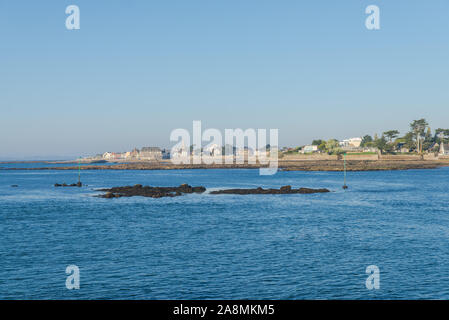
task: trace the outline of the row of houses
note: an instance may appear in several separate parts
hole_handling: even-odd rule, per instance
[[[126,152],[106,152],[95,157],[97,159],[101,159],[111,161],[136,160],[149,161],[157,161],[165,159],[185,157],[198,155],[200,154],[210,156],[233,155],[239,157],[258,156],[262,156],[263,153],[267,154],[267,150],[262,151],[258,150],[253,150],[247,147],[241,148],[236,148],[232,146],[225,146],[224,148],[216,144],[213,144],[200,150],[191,150],[191,148],[186,148],[184,145],[177,149],[170,151],[156,147],[144,147],[140,150],[136,148],[134,150]]]
[[[131,151],[125,152],[106,152],[101,155],[101,158],[105,160],[160,160],[166,158],[168,152],[164,149],[157,147],[144,147],[140,150],[136,148]],[[169,153],[168,156],[169,159]]]
[[[187,157],[193,153],[185,147],[183,146],[177,150],[174,150],[172,156],[168,150],[157,147],[144,147],[140,150],[136,148],[131,151],[125,152],[106,152],[95,157],[97,159],[102,159],[110,161],[121,160],[132,160],[155,161],[179,157]],[[211,156],[218,156],[223,153],[246,157],[251,156],[261,156],[261,152],[267,152],[265,151],[253,150],[249,148],[237,149],[231,146],[232,150],[224,150],[220,145],[211,145],[201,150],[201,154]],[[378,151],[374,148],[362,148],[361,146],[362,138],[351,138],[339,142],[340,148],[346,151]],[[306,145],[298,152],[303,153],[319,153],[320,151],[317,145]],[[444,144],[444,143],[439,146],[439,155],[449,155],[449,144]],[[405,153],[410,151],[402,146],[398,146],[398,151]]]
[[[208,156],[213,156],[211,157],[226,155],[232,155],[240,157],[256,156],[260,156],[269,153],[269,150],[255,150],[246,146],[242,148],[237,148],[231,145],[225,145],[224,147],[217,144],[212,144],[198,150],[196,149],[194,150],[188,149],[183,145],[176,149],[172,150],[171,158],[186,157],[190,155],[195,156],[201,155]]]

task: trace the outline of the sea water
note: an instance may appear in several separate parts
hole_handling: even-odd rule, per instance
[[[83,188],[54,188],[54,183],[75,183],[78,178],[77,170],[0,170],[0,299],[422,299],[449,299],[449,168],[427,170],[348,172],[348,190],[342,190],[343,172],[279,172],[272,176],[260,176],[258,170],[243,169],[153,170],[82,170]],[[294,187],[329,188],[332,193],[279,195],[225,195],[189,194],[178,197],[157,199],[140,197],[105,199],[96,197],[98,188],[139,184],[155,186],[176,186],[183,183],[206,187],[207,191],[225,188],[279,187],[285,185]],[[74,264],[80,269],[80,289],[71,291],[66,288],[66,268]],[[368,290],[366,267],[376,265],[380,272],[380,289]]]

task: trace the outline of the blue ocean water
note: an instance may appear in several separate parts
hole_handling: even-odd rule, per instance
[[[77,167],[78,165],[76,161],[68,163],[59,163],[54,161],[42,162],[0,162],[0,170],[4,169],[17,168],[46,168],[69,167]],[[82,166],[93,165],[97,166],[108,165],[112,165],[119,164],[116,162],[100,162],[96,163],[80,163],[79,165]]]
[[[82,170],[82,181],[89,186],[81,188],[54,188],[53,183],[72,183],[77,181],[77,171],[18,171],[0,170],[0,299],[316,299],[449,299],[449,167],[431,170],[348,172],[349,191],[342,191],[342,172],[279,172],[273,176],[259,176],[258,170],[188,170],[150,171]],[[289,184],[294,187],[329,188],[333,193],[302,195],[220,195],[198,194],[156,199],[139,197],[112,199],[95,198],[96,188],[138,184],[157,186],[175,186],[183,183],[206,186],[209,190],[236,187],[278,187]],[[80,290],[68,290],[65,286],[67,266],[73,264],[80,268]],[[374,264],[380,268],[380,290],[367,290],[365,268]]]

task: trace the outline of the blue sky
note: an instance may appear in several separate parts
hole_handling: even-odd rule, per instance
[[[449,126],[449,0],[401,0],[289,1],[240,0],[114,1],[45,1],[1,0],[0,8],[0,158],[59,158],[113,151],[123,151],[142,146],[170,146],[169,135],[174,128],[185,128],[191,131],[193,120],[201,120],[204,128],[279,128],[280,146],[305,145],[315,138],[344,138],[396,129],[405,132],[411,120],[426,117],[433,128]],[[78,5],[81,12],[81,29],[70,31],[65,28],[65,7],[72,4]],[[365,28],[365,8],[372,4],[380,6],[381,30],[370,31]]]

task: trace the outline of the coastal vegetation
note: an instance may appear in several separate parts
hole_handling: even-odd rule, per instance
[[[432,130],[426,119],[413,120],[409,125],[409,131],[401,136],[399,130],[393,129],[385,131],[380,135],[374,133],[374,137],[368,134],[363,136],[360,144],[360,148],[370,149],[376,149],[381,153],[391,154],[402,153],[422,154],[427,153],[438,152],[440,145],[449,143],[449,129],[439,128],[432,132]],[[312,141],[312,145],[317,146],[320,152],[335,155],[345,153],[345,151],[339,144],[337,139],[326,140],[318,139]]]
[[[370,136],[365,136],[362,145],[367,147],[372,146],[378,148],[381,152],[390,153],[394,153],[402,149],[406,153],[416,153],[421,154],[424,152],[438,152],[440,144],[449,142],[449,129],[437,128],[433,134],[429,123],[424,119],[419,119],[411,122],[409,126],[411,129],[402,136],[398,130],[391,130],[383,132],[380,138],[376,137],[373,140]]]

